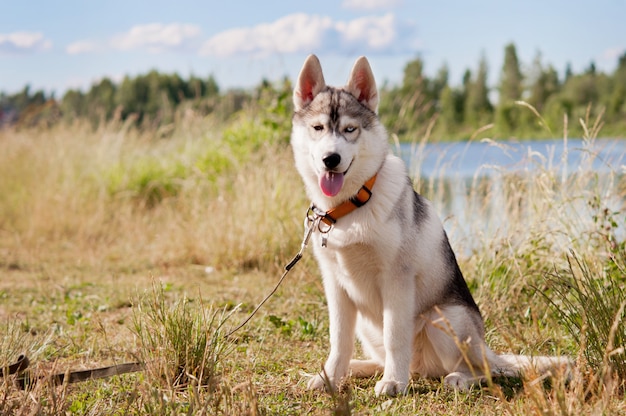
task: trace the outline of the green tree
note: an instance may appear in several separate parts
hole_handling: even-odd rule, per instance
[[[421,90],[424,89],[425,79],[423,74],[423,70],[424,64],[421,58],[415,58],[414,60],[410,61],[406,64],[404,69],[402,87],[403,93],[409,94],[413,91]]]
[[[505,54],[503,67],[501,73],[499,92],[499,102],[502,103],[508,101],[520,100],[523,92],[523,79],[517,54],[515,45],[512,43],[505,46]]]
[[[437,73],[435,77],[432,81],[428,82],[429,91],[428,92],[429,98],[433,99],[439,102],[441,95],[443,91],[448,85],[449,70],[448,65],[444,63]]]
[[[142,79],[136,78],[134,79],[128,76],[125,76],[117,91],[116,101],[121,107],[122,118],[125,119],[131,116],[135,117],[139,120],[141,119],[143,112],[144,104],[147,100],[148,94],[147,87]]]
[[[46,102],[45,93],[40,90],[31,94],[30,85],[26,85],[21,91],[15,94],[5,97],[6,102],[12,106],[18,113],[24,110],[31,105],[40,105]]]
[[[440,111],[440,124],[444,133],[449,135],[456,131],[457,126],[461,120],[460,114],[457,111],[457,107],[455,93],[450,86],[446,85],[441,92],[439,101]]]
[[[545,69],[541,61],[541,54],[538,54],[533,63],[533,66],[531,74],[529,78],[529,93],[527,101],[541,113],[549,97],[557,93],[560,89],[560,85],[557,71],[550,65]]]
[[[192,75],[187,82],[186,98],[195,99],[200,99],[209,97],[213,97],[219,94],[219,89],[218,85],[216,81],[212,75],[205,80],[198,77]]]
[[[572,67],[570,62],[569,61],[566,65],[564,77],[564,83],[565,83],[573,76],[573,72]]]
[[[211,97],[219,95],[220,91],[218,84],[213,75],[210,75],[206,81],[205,84],[206,88],[204,89],[206,90],[204,96],[207,97]]]
[[[610,118],[615,121],[623,121],[626,117],[626,52],[621,56],[619,56],[618,65],[613,75],[612,85],[612,93],[610,94],[607,111]]]
[[[549,118],[545,111],[550,98],[558,94],[560,89],[560,84],[557,71],[550,65],[544,67],[541,54],[538,52],[534,60],[529,73],[526,75],[528,92],[525,101],[535,108],[545,121]],[[563,121],[557,120],[557,124],[553,123],[548,123],[548,130],[545,130],[545,126],[542,126],[542,120],[529,110],[524,108],[520,108],[521,113],[520,124],[523,133],[530,134],[534,136],[545,134],[550,131],[551,126],[555,127]]]
[[[598,102],[599,96],[598,80],[595,74],[585,73],[586,74],[576,75],[571,78],[564,88],[564,92],[567,97],[570,98],[574,105],[578,107],[584,107]]]
[[[523,78],[520,68],[520,64],[517,55],[515,45],[512,43],[506,46],[503,66],[501,72],[499,88],[499,96],[496,114],[496,133],[501,136],[507,136],[514,132],[519,133],[520,126],[522,125],[522,109],[514,103],[522,98],[523,86],[522,82]]]
[[[61,105],[60,105],[63,116],[66,121],[74,120],[82,117],[86,115],[85,96],[80,90],[71,89],[66,91],[61,101]]]
[[[488,66],[486,58],[483,53],[480,59],[478,69],[475,78],[470,81],[468,87],[465,105],[465,122],[471,125],[472,128],[480,127],[483,124],[487,123],[491,116],[493,109],[488,97],[489,91],[487,83],[488,71]]]
[[[596,75],[597,69],[596,71],[596,66],[594,61],[591,61],[588,68],[586,69],[585,73],[589,75]]]
[[[384,88],[381,93],[381,102],[379,108],[381,116],[389,127],[392,133],[403,135],[410,133],[416,136],[418,129],[426,127],[428,119],[434,113],[433,98],[429,92],[430,81],[425,76],[423,72],[424,63],[419,56],[405,65],[402,85],[398,88]]]
[[[574,74],[565,82],[561,88],[561,92],[549,100],[549,113],[551,119],[558,115],[561,122],[564,113],[570,120],[574,120],[590,118],[590,122],[607,107],[610,99],[612,83],[612,78],[601,72],[597,72],[591,65],[581,74]],[[579,127],[579,123],[570,123],[571,135],[580,135],[582,132]]]
[[[465,69],[462,79],[462,86],[460,91],[455,102],[455,106],[457,114],[459,114],[460,118],[459,121],[462,123],[466,121],[466,108],[467,98],[469,94],[469,90],[471,89],[472,79],[472,74],[470,69]]]
[[[100,82],[93,84],[91,88],[84,98],[84,104],[86,104],[87,110],[87,114],[93,123],[97,123],[100,121],[110,120],[113,116],[114,111],[116,107],[116,86],[110,79],[105,77]]]

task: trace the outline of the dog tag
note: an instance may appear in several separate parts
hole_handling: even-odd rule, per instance
[[[321,236],[321,243],[322,247],[327,247],[327,239],[328,235],[333,228],[333,225],[327,225],[322,222],[320,216],[320,220],[318,222],[317,226]]]

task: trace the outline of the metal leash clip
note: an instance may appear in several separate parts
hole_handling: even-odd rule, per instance
[[[322,247],[327,247],[327,240],[329,232],[333,229],[334,224],[329,224],[321,220],[326,217],[326,213],[319,210],[315,205],[311,205],[307,211],[307,215],[305,219],[305,234],[308,227],[315,228],[316,226],[321,235],[321,243]]]

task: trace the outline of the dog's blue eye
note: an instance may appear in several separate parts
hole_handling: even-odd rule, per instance
[[[318,131],[322,131],[324,129],[323,125],[315,125],[313,126],[314,130]]]
[[[349,126],[344,129],[344,131],[347,133],[352,133],[356,131],[356,127],[352,126]]]

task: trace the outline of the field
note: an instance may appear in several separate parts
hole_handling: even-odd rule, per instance
[[[529,415],[626,414],[624,391],[626,377],[624,311],[626,300],[626,258],[623,239],[625,190],[619,166],[603,180],[591,171],[565,177],[546,168],[531,175],[510,175],[502,179],[506,197],[499,208],[508,225],[506,231],[490,236],[477,227],[469,236],[452,241],[465,276],[486,320],[488,344],[496,351],[530,354],[567,354],[578,361],[569,381],[561,373],[550,379],[528,373],[523,379],[495,379],[469,392],[446,391],[440,380],[415,379],[406,398],[377,398],[372,391],[376,380],[352,380],[335,396],[305,390],[307,375],[318,372],[328,350],[326,305],[317,268],[309,251],[270,300],[248,324],[229,338],[224,335],[242,321],[273,287],[301,243],[302,221],[308,204],[287,143],[289,120],[271,124],[261,111],[248,111],[225,123],[188,114],[165,131],[142,131],[115,121],[95,130],[83,123],[0,132],[0,365],[6,366],[24,351],[30,358],[34,374],[44,377],[24,392],[13,385],[12,377],[5,377],[0,388],[0,414],[228,414],[433,414]],[[145,371],[81,383],[53,386],[44,375],[137,360],[146,363]],[[468,210],[478,212],[493,203],[490,188],[476,179],[468,199]],[[416,186],[439,205],[445,198],[435,181],[416,180]],[[582,121],[588,141],[598,136],[600,122]],[[445,219],[447,226],[458,226],[453,217]]]

